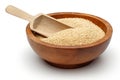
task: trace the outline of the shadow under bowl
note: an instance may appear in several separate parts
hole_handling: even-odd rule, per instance
[[[61,68],[75,68],[83,66],[91,62],[99,56],[107,47],[110,41],[112,34],[112,28],[110,24],[105,20],[99,17],[92,15],[83,13],[69,12],[59,12],[57,13],[52,13],[48,14],[48,15],[53,17],[57,19],[62,18],[83,18],[87,19],[91,21],[95,24],[97,25],[105,32],[105,36],[101,39],[98,41],[88,45],[71,46],[65,46],[55,45],[47,43],[44,42],[39,39],[34,32],[31,31],[29,23],[28,26],[27,24],[26,31],[27,37],[30,44],[32,48],[39,56],[50,64]]]

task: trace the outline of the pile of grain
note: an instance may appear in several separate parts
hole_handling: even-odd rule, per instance
[[[64,30],[60,31],[52,35],[47,38],[41,38],[42,41],[53,44],[58,45],[72,46],[79,45],[83,45],[90,44],[97,41],[105,36],[105,34],[103,30],[96,25],[90,21],[86,19],[80,18],[61,18],[63,19],[58,19],[58,21],[63,22],[63,23],[68,25],[72,27],[73,27],[75,28],[71,28]]]

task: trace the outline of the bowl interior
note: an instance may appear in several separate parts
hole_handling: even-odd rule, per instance
[[[35,41],[40,43],[40,44],[53,47],[62,48],[80,48],[89,47],[93,46],[98,45],[104,42],[110,38],[112,34],[112,28],[110,24],[108,22],[101,18],[93,15],[82,13],[77,13],[73,12],[75,13],[71,12],[57,12],[59,13],[55,13],[47,14],[57,19],[62,18],[83,18],[87,19],[91,21],[95,24],[99,26],[105,33],[105,36],[101,39],[96,42],[92,43],[88,45],[76,46],[63,46],[55,45],[47,43],[46,43],[42,41],[36,37],[37,34],[31,31],[31,34],[33,34],[32,37],[36,38],[34,39]]]

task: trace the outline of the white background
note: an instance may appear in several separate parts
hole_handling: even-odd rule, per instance
[[[119,49],[120,41],[120,4],[119,0],[0,0],[0,80],[120,80],[120,47]],[[103,18],[107,20],[112,26],[114,30],[112,39],[110,44],[106,51],[95,61],[89,65],[85,67],[76,69],[61,69],[50,66],[40,59],[30,47],[26,37],[25,29],[28,22],[24,20],[15,17],[6,13],[5,11],[5,7],[10,4],[20,8],[33,15],[35,15],[41,12],[47,14],[45,13],[60,12],[68,12],[66,11],[73,12],[80,12],[92,14]]]

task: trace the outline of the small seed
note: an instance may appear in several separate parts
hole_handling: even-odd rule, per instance
[[[57,20],[72,27],[74,28],[72,28],[66,29],[58,32],[52,35],[47,38],[40,38],[40,40],[44,41],[44,42],[56,45],[61,45],[70,46],[81,45],[85,45],[93,43],[97,41],[105,36],[105,32],[98,26],[91,21],[83,18],[61,18],[63,19],[59,19]]]

